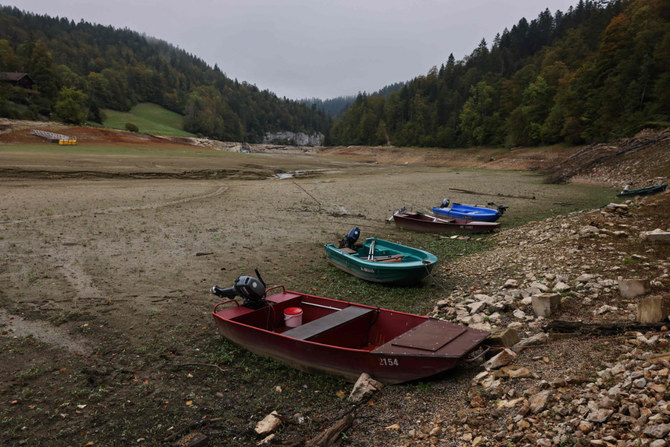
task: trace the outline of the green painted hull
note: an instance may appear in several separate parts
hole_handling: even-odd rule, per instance
[[[325,246],[328,261],[336,267],[361,279],[372,282],[398,284],[412,284],[420,281],[429,274],[438,259],[435,255],[425,251],[383,240],[374,238],[368,238],[360,249],[356,253],[350,254],[344,252],[331,244]],[[379,261],[395,255],[402,255],[402,262],[387,262]],[[375,244],[373,261],[367,259],[370,252],[370,247],[373,240]]]

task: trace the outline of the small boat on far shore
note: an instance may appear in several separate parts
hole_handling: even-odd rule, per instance
[[[500,227],[500,223],[479,221],[460,219],[445,219],[417,212],[407,211],[401,208],[392,217],[387,220],[387,222],[391,220],[400,228],[415,231],[435,233],[453,233],[466,234],[489,233]]]
[[[632,190],[626,189],[617,194],[618,197],[641,196],[651,195],[665,191],[668,185],[667,183],[663,184],[657,185]]]

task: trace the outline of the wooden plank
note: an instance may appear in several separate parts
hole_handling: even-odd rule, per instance
[[[391,342],[393,346],[404,347],[434,352],[455,339],[465,332],[467,328],[460,326],[444,326],[440,320],[427,320],[426,322],[397,337]]]
[[[367,308],[355,306],[350,306],[327,315],[282,333],[284,335],[297,339],[306,340],[317,335],[368,314],[374,311]]]

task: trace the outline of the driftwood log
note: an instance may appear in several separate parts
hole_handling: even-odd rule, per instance
[[[559,320],[554,320],[547,323],[544,327],[545,332],[564,333],[575,333],[591,335],[608,335],[619,334],[631,331],[638,331],[642,332],[659,331],[664,327],[668,327],[667,322],[653,323],[625,322],[597,323],[588,323]]]
[[[334,424],[311,439],[306,442],[305,447],[327,447],[339,445],[341,440],[341,433],[353,425],[354,416],[351,412],[339,420]]]
[[[506,194],[500,193],[493,194],[480,192],[457,188],[450,187],[449,190],[456,191],[465,194],[488,196],[496,197],[513,198],[527,199],[534,200],[536,196],[513,195]]]

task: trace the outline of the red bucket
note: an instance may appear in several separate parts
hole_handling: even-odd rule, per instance
[[[296,327],[302,325],[302,320],[303,310],[298,307],[289,307],[284,310],[284,319],[286,327]]]

